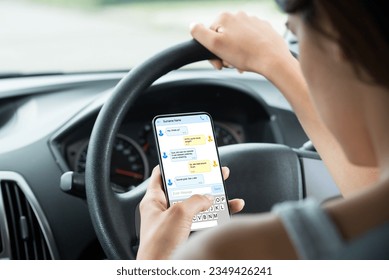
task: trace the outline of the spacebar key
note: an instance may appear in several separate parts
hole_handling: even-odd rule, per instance
[[[191,230],[195,230],[205,228],[212,227],[217,225],[217,221],[208,221],[204,222],[197,222],[192,224],[192,226]]]

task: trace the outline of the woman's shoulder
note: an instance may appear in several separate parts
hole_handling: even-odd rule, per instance
[[[381,186],[376,187],[347,199],[340,199],[323,206],[314,201],[309,199],[304,201],[283,203],[274,207],[273,211],[279,216],[299,257],[305,259],[389,259],[389,207],[387,203],[389,196],[385,195],[385,187]]]
[[[280,218],[287,233],[296,250],[298,256],[302,259],[330,259],[334,257],[343,246],[343,238],[336,225],[321,205],[312,199],[305,199],[307,200],[292,202],[287,202],[279,204],[273,207],[273,212]]]
[[[380,259],[383,254],[381,250],[386,251],[386,258],[389,258],[389,181],[383,181],[360,192],[346,199],[339,200],[325,205],[325,210],[334,222],[346,244],[345,248],[338,258],[375,258]],[[380,250],[376,249],[380,246]]]
[[[389,181],[384,181],[386,182],[379,183],[344,199],[339,199],[324,205],[325,210],[334,222],[345,240],[350,241],[361,236],[370,230],[385,224],[389,221]]]

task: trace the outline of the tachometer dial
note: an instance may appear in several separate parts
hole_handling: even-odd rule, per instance
[[[146,179],[149,174],[149,167],[147,159],[142,149],[135,141],[128,137],[118,134],[115,141],[112,153],[111,164],[111,182],[123,188],[122,191],[126,191],[135,187]],[[81,148],[77,157],[75,166],[77,172],[81,173],[85,172],[86,161],[88,142]],[[120,190],[114,189],[120,191]]]
[[[219,123],[214,123],[215,135],[217,139],[217,143],[219,147],[222,146],[234,144],[236,144],[240,141],[238,141],[238,137],[234,135],[234,132],[232,131],[227,127]]]

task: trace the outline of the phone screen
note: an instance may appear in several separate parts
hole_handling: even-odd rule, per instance
[[[210,115],[206,113],[191,113],[187,114],[165,115],[155,117],[153,121],[154,132],[158,149],[163,181],[168,200],[170,205],[180,202],[195,194],[211,194],[214,198],[214,203],[209,209],[194,216],[192,226],[192,231],[194,231],[215,226],[229,220],[230,216],[224,182],[221,171],[220,163],[212,121]]]

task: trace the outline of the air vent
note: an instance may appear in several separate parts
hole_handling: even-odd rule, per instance
[[[52,259],[48,245],[37,217],[27,198],[17,183],[17,182],[10,180],[2,180],[0,183],[1,195],[3,199],[3,204],[5,216],[7,221],[6,223],[8,228],[11,258],[19,260],[43,260]]]

